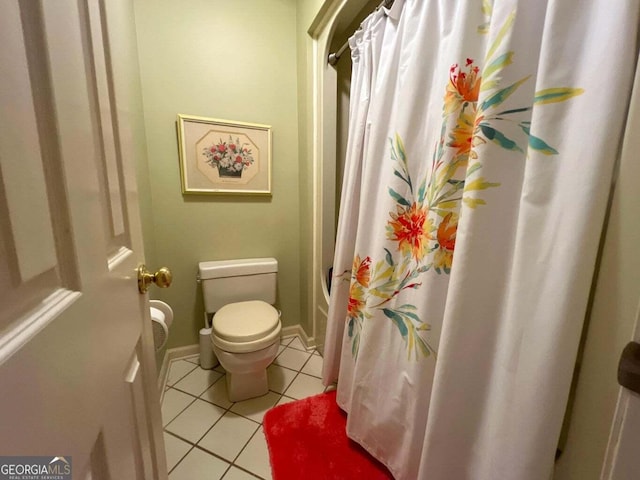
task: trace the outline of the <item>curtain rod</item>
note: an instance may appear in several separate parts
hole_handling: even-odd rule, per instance
[[[341,56],[349,45],[348,39],[336,53],[330,53],[328,56],[328,63],[333,66],[337,64]],[[382,7],[389,9],[393,4],[395,0],[383,0],[376,8],[374,11],[376,11]],[[359,26],[358,30],[361,28]]]

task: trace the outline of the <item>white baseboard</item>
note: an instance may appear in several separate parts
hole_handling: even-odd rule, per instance
[[[199,344],[178,347],[166,350],[163,359],[161,367],[158,374],[158,387],[161,397],[163,396],[166,384],[170,362],[174,360],[198,354],[200,350]]]
[[[298,335],[301,340],[307,349],[315,348],[316,344],[314,337],[309,337],[301,326],[300,324],[291,326],[283,327],[281,333],[281,337],[285,338]]]

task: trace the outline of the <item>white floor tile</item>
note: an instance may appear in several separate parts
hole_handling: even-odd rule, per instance
[[[199,446],[231,462],[235,459],[252,436],[260,426],[254,422],[228,411],[198,443]]]
[[[293,401],[296,401],[296,399],[284,396],[282,396],[280,400],[277,402],[275,406],[278,406],[284,404],[289,403]]]
[[[226,372],[222,365],[218,364],[215,368],[214,366],[214,370],[222,374],[225,374]]]
[[[194,364],[197,365],[199,365],[199,356],[198,354],[187,357],[185,357],[184,360]]]
[[[167,385],[172,385],[196,368],[194,364],[190,362],[183,360],[175,360],[170,363],[169,368],[169,372],[167,378]]]
[[[217,406],[199,399],[198,399],[166,426],[166,430],[194,443],[196,443],[219,418],[224,414],[224,410]]]
[[[223,377],[215,383],[201,395],[201,398],[208,401],[213,403],[227,410],[233,403],[229,401],[225,378]]]
[[[191,403],[195,400],[195,398],[184,393],[171,388],[165,392],[161,408],[163,422],[163,426],[167,424],[172,420]]]
[[[303,368],[301,372],[317,377],[322,378],[322,371],[323,361],[322,357],[316,355],[312,355]]]
[[[196,396],[200,395],[218,380],[223,375],[213,370],[207,370],[197,367],[182,379],[174,384],[173,387]]]
[[[251,419],[258,423],[262,423],[264,413],[269,409],[273,407],[280,397],[280,395],[273,392],[269,392],[265,395],[236,403],[231,407],[231,411],[235,413]]]
[[[279,345],[278,348],[277,356],[278,355],[287,347],[284,345]]]
[[[307,350],[302,342],[299,337],[295,337],[289,344],[288,347],[290,348],[294,348],[306,352]]]
[[[294,349],[290,348],[286,348],[281,354],[276,357],[274,363],[294,370],[299,371],[303,366],[311,355],[311,353],[304,352]]]
[[[285,392],[287,396],[297,399],[301,399],[321,393],[323,393],[325,388],[320,379],[301,373],[296,378]]]
[[[197,448],[193,448],[189,453],[176,467],[169,476],[169,480],[195,480],[199,479],[216,480],[221,479],[229,466],[228,463],[205,452]]]
[[[289,344],[295,337],[294,336],[290,336],[292,337],[281,338],[280,344],[285,346]]]
[[[267,368],[267,370],[269,389],[279,393],[283,393],[293,380],[298,373],[297,371],[288,369],[279,365],[272,365]]]
[[[223,478],[223,480],[256,480],[256,477],[247,473],[240,469],[234,466],[232,466],[228,471]]]
[[[168,471],[170,471],[184,456],[192,447],[192,445],[176,437],[165,432],[164,435],[164,439]]]
[[[235,464],[268,480],[272,480],[268,451],[266,441],[261,427],[251,439],[236,461]]]

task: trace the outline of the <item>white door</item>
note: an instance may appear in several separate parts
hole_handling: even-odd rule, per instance
[[[0,456],[59,456],[72,463],[73,479],[163,479],[166,473],[147,299],[137,291],[136,267],[143,258],[133,162],[145,152],[141,138],[141,108],[132,0],[1,0],[0,15]]]

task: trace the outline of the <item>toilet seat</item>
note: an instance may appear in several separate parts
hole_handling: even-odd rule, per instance
[[[271,305],[262,301],[244,301],[225,305],[213,316],[211,338],[214,345],[225,351],[235,353],[253,352],[267,347],[276,341],[280,334],[281,326],[278,311]]]

